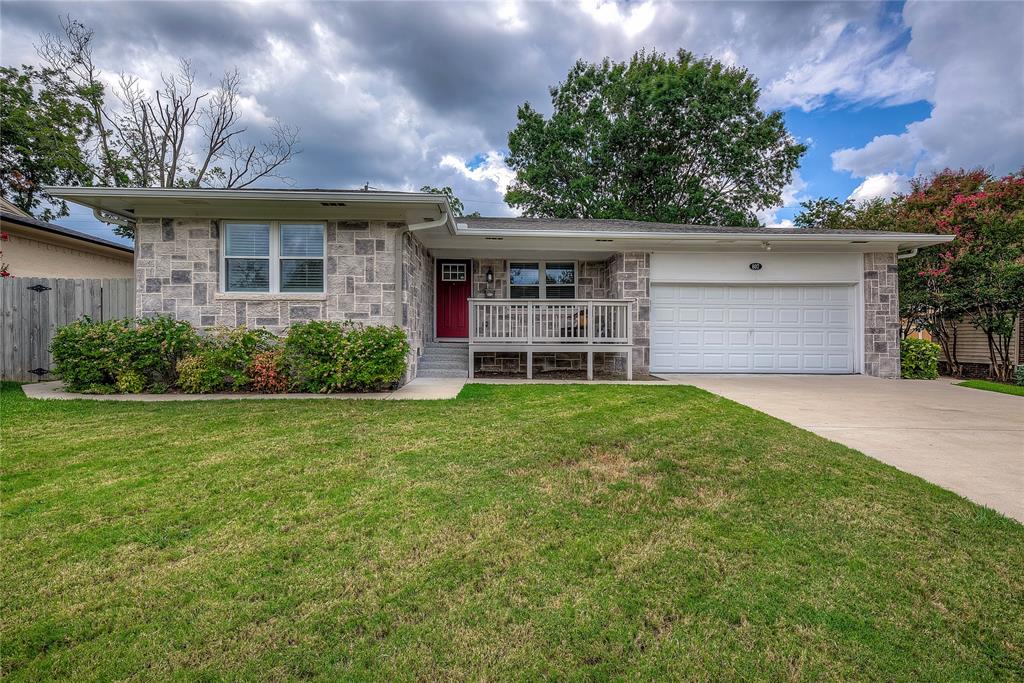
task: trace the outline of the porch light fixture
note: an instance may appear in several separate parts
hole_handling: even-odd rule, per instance
[[[493,269],[490,267],[488,267],[485,273],[485,279],[488,284],[493,283],[494,278]]]
[[[767,241],[763,241],[762,244],[763,249],[767,252],[767,251],[771,251],[772,247],[771,244]]]

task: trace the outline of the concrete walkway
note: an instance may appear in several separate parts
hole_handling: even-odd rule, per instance
[[[303,393],[274,394],[234,393],[195,394],[170,393],[164,394],[83,394],[64,391],[61,381],[40,382],[22,385],[23,391],[29,398],[49,400],[72,400],[76,399],[106,401],[161,402],[172,401],[252,400],[334,399],[385,400],[434,400],[455,398],[467,381],[463,379],[438,379],[418,378],[394,391],[369,393],[341,393],[325,394]]]
[[[1024,398],[957,386],[948,380],[925,381],[883,380],[861,376],[721,375],[661,375],[673,383],[691,384],[744,404],[845,445],[1024,522]]]

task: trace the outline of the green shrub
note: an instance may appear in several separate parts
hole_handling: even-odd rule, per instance
[[[344,388],[359,391],[367,391],[384,389],[400,381],[405,372],[409,346],[405,332],[397,326],[369,326],[352,328],[346,336],[341,356],[340,373],[341,384]]]
[[[940,351],[940,346],[933,342],[921,339],[908,338],[901,341],[901,369],[902,377],[908,379],[936,379],[938,375],[938,359]]]
[[[1015,372],[1015,384],[1019,386],[1024,386],[1024,364],[1016,365]]]
[[[320,393],[349,390],[358,391],[371,391],[385,388],[400,380],[405,371],[409,345],[404,331],[394,326],[360,326],[350,322],[314,321],[291,326],[285,339],[282,363],[296,390]]]
[[[272,350],[277,342],[277,337],[267,330],[257,328],[251,329],[243,326],[232,328],[215,328],[203,340],[201,353],[207,357],[207,362],[219,369],[222,375],[221,388],[227,388],[238,391],[248,388],[250,384],[249,370],[256,355]]]
[[[273,349],[278,339],[271,332],[261,329],[251,329],[243,326],[232,328],[223,327],[213,329],[209,335],[201,339],[198,350],[178,362],[178,384],[185,393],[211,393],[228,390],[240,391],[250,387],[251,381],[249,371],[254,358]]]
[[[158,316],[137,319],[127,332],[121,336],[118,348],[118,355],[126,365],[139,372],[146,380],[147,385],[158,382],[172,385],[176,377],[176,365],[181,358],[197,350],[200,343],[200,338],[196,330],[186,321],[177,320],[169,316]]]
[[[281,370],[283,354],[280,349],[260,352],[254,355],[248,371],[252,390],[263,393],[281,393],[287,391],[289,384],[287,377]]]
[[[106,386],[112,390],[116,381],[115,372],[124,368],[119,359],[119,350],[121,339],[130,327],[131,320],[115,320],[103,322],[94,321],[86,316],[57,330],[49,347],[53,358],[53,372],[62,379],[67,389],[71,391],[80,391]]]
[[[51,344],[54,371],[71,391],[107,386],[111,391],[118,390],[118,377],[130,371],[142,378],[143,387],[159,382],[170,383],[174,379],[177,360],[198,347],[198,335],[189,323],[162,316],[159,317],[98,322],[86,317],[60,328],[55,335]]]
[[[119,393],[141,393],[145,387],[145,381],[142,375],[138,371],[131,369],[127,369],[119,374],[115,383],[115,387]]]
[[[289,329],[284,341],[282,362],[292,383],[292,387],[298,390],[320,393],[336,390],[337,386],[336,378],[339,353],[345,334],[352,327],[352,323],[343,323],[323,321],[295,324]]]
[[[224,376],[222,371],[208,353],[200,352],[183,358],[176,364],[178,386],[187,394],[214,393],[221,390],[224,385]]]

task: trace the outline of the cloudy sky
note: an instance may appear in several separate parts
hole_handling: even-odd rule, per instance
[[[640,48],[671,52],[681,48],[746,67],[761,81],[763,109],[782,109],[791,132],[810,147],[781,207],[763,213],[766,224],[786,224],[802,199],[820,196],[867,198],[905,188],[907,178],[948,167],[979,166],[1001,174],[1024,166],[1024,2],[814,3],[810,2],[672,3],[645,1],[513,2],[45,2],[28,2],[0,2],[0,54],[5,65],[37,61],[32,45],[41,33],[58,30],[58,17],[68,13],[95,29],[96,59],[112,84],[122,70],[152,83],[180,57],[190,57],[201,81],[212,86],[225,68],[237,67],[243,76],[245,124],[256,134],[277,118],[300,127],[303,151],[286,169],[295,187],[415,189],[424,184],[452,185],[469,210],[492,216],[513,213],[501,199],[510,174],[502,161],[518,105],[527,101],[549,113],[548,86],[561,80],[574,60],[625,59]],[[105,232],[79,211],[63,223],[87,231]]]

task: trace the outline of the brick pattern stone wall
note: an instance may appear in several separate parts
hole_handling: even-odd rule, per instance
[[[472,285],[471,296],[475,298],[505,298],[508,294],[509,275],[506,261],[502,259],[485,259],[475,258],[472,263]],[[489,284],[485,278],[489,268],[493,275],[493,281]]]
[[[607,262],[608,278],[608,298],[619,299],[633,299],[632,315],[633,337],[633,369],[635,373],[645,373],[649,371],[650,354],[650,254],[645,252],[624,252],[613,255]]]
[[[604,261],[582,261],[578,263],[577,298],[584,299],[600,299],[609,298],[608,263]]]
[[[898,270],[895,253],[869,253],[864,255],[864,275],[865,355],[864,374],[884,378],[900,378],[900,324],[898,290]]]
[[[136,274],[136,302],[139,315],[169,314],[203,328],[219,325],[260,326],[279,334],[292,324],[315,319],[352,320],[370,324],[393,324],[395,320],[394,244],[395,234],[405,224],[379,221],[330,221],[326,222],[325,294],[320,296],[278,294],[257,296],[219,293],[219,232],[217,222],[206,219],[164,219],[139,220],[136,230],[137,269]]]
[[[426,249],[413,234],[406,233],[403,237],[403,268],[401,325],[406,329],[411,347],[408,361],[407,378],[412,380],[417,374],[418,362],[425,344],[433,338],[434,302],[434,278],[435,262]]]

